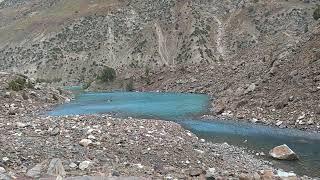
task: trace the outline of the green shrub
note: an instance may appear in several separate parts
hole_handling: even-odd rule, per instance
[[[21,77],[19,77],[13,80],[8,83],[9,87],[9,89],[15,91],[19,91],[24,89],[27,87],[25,86],[31,86],[29,85],[28,85],[29,83],[27,85],[26,79]]]
[[[134,89],[134,84],[133,79],[130,79],[128,83],[127,83],[125,88],[127,92],[128,91],[133,91]]]
[[[101,73],[97,78],[99,80],[103,82],[112,82],[116,77],[116,72],[113,68],[107,67],[105,67]]]
[[[318,5],[317,9],[314,11],[313,18],[316,20],[320,19],[320,6]]]

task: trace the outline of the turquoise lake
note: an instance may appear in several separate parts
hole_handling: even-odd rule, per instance
[[[249,150],[253,150],[267,154],[270,149],[277,145],[286,144],[294,150],[299,156],[301,160],[292,162],[282,161],[277,161],[270,159],[267,156],[263,157],[275,163],[274,165],[288,171],[292,170],[296,173],[302,175],[307,175],[315,177],[320,177],[320,134],[304,132],[297,130],[281,129],[245,123],[231,121],[213,120],[200,120],[200,115],[206,113],[208,109],[209,97],[205,95],[195,94],[138,92],[122,92],[104,93],[82,92],[77,95],[75,99],[69,103],[57,107],[52,111],[48,112],[48,115],[54,116],[77,115],[109,113],[119,117],[131,117],[160,119],[177,122],[200,137],[213,142],[225,142],[238,146],[245,147]]]

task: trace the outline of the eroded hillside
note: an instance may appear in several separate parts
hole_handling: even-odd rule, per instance
[[[308,123],[318,126],[314,122],[320,114],[319,100],[320,52],[319,35],[320,21],[313,15],[320,3],[315,0],[274,1],[270,0],[238,0],[234,1],[206,0],[161,0],[157,1],[145,0],[131,0],[127,1],[115,0],[102,1],[97,0],[89,1],[79,0],[70,2],[65,0],[29,1],[20,1],[4,0],[1,4],[0,38],[0,69],[20,72],[31,77],[62,83],[78,83],[92,81],[103,66],[110,66],[118,71],[119,77],[132,78],[139,83],[135,86],[152,90],[159,89],[175,91],[204,92],[219,98],[215,105],[220,112],[228,113],[239,118],[255,117],[279,120],[287,119],[288,124],[300,126]],[[150,76],[148,82],[144,81],[145,69],[150,69]]]

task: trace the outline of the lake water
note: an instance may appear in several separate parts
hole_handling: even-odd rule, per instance
[[[125,117],[149,118],[162,119],[177,122],[200,137],[212,142],[226,142],[230,144],[246,147],[250,150],[253,150],[267,154],[270,149],[277,145],[286,144],[290,147],[300,156],[301,160],[292,162],[282,161],[275,161],[269,158],[276,166],[288,171],[291,170],[301,175],[307,175],[315,177],[320,177],[320,134],[315,134],[304,132],[298,130],[280,129],[246,123],[216,120],[200,120],[199,116],[207,111],[208,107],[209,99],[206,95],[173,93],[157,93],[119,92],[112,93],[79,93],[74,100],[69,103],[57,107],[47,114],[54,116],[73,115],[79,115],[103,113],[115,113],[116,116]]]

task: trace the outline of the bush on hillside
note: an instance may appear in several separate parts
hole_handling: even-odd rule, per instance
[[[134,84],[133,79],[130,79],[128,83],[127,82],[125,89],[127,90],[125,91],[130,91],[130,92],[134,90]]]
[[[20,91],[24,89],[29,86],[30,86],[27,82],[25,78],[21,77],[19,77],[13,80],[8,83],[10,91],[11,90],[16,91]]]
[[[314,10],[313,18],[316,20],[320,19],[320,7],[319,5],[315,11]]]
[[[99,80],[103,82],[112,82],[116,77],[116,72],[113,68],[107,67],[105,67],[101,73],[97,78]]]

